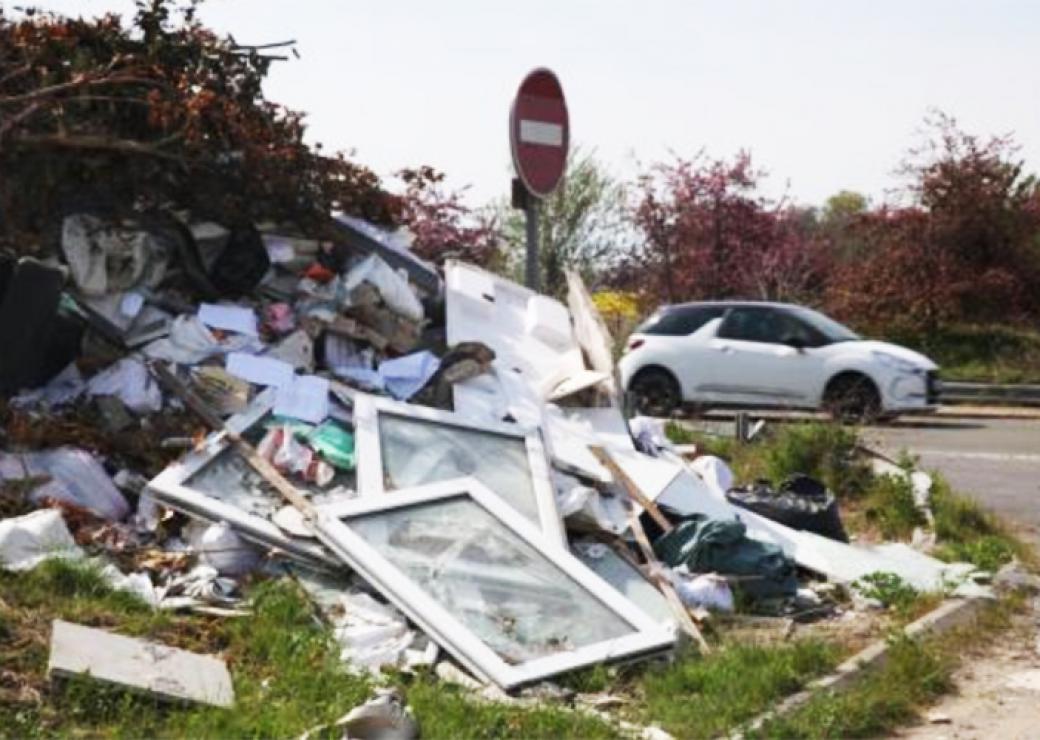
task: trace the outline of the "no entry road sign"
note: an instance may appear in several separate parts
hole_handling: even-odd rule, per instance
[[[513,161],[518,175],[530,194],[543,198],[552,193],[564,174],[569,144],[569,118],[561,85],[554,73],[543,67],[529,73],[521,84],[511,110],[510,121],[510,138]]]

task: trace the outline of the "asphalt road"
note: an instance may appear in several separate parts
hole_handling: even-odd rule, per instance
[[[956,488],[1017,525],[1034,541],[1040,542],[1040,419],[989,419],[932,417],[927,418],[898,420],[891,425],[864,430],[864,438],[881,450],[893,455],[904,449],[920,457],[922,469],[939,469]]]

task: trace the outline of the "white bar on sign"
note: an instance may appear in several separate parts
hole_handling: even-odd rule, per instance
[[[531,120],[520,119],[519,137],[521,142],[541,145],[561,147],[563,143],[563,125]]]

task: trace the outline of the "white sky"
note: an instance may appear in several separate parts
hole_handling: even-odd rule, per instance
[[[332,148],[355,149],[357,159],[385,175],[407,165],[430,164],[446,172],[452,187],[471,186],[467,197],[474,205],[508,193],[510,173],[507,125],[508,106],[523,75],[534,66],[548,66],[558,73],[568,98],[573,141],[593,148],[616,175],[631,176],[645,163],[706,148],[712,156],[730,156],[740,148],[750,148],[755,163],[769,171],[771,193],[786,191],[799,203],[818,203],[840,189],[855,189],[879,201],[898,182],[892,173],[932,106],[954,115],[967,130],[983,134],[1014,132],[1030,168],[1040,167],[1040,68],[1036,60],[1040,4],[1029,0],[773,0],[628,0],[209,0],[202,5],[201,17],[220,32],[232,32],[240,42],[259,43],[296,38],[302,59],[276,64],[266,89],[270,98],[309,113],[310,138]],[[19,0],[64,13],[94,15],[107,11],[132,12],[132,0]]]

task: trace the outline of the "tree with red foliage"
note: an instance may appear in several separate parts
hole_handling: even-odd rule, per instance
[[[488,267],[498,266],[503,258],[500,235],[494,217],[485,213],[475,212],[463,203],[461,193],[444,189],[444,175],[428,167],[402,171],[399,176],[405,184],[405,192],[402,198],[400,220],[414,235],[412,250],[422,257],[440,265],[447,259],[456,259]]]
[[[708,159],[702,153],[692,159],[658,165],[639,180],[640,197],[632,216],[646,239],[626,267],[634,285],[656,298],[662,296],[670,302],[689,299],[728,298],[797,299],[812,291],[823,273],[826,253],[805,221],[804,212],[781,203],[773,203],[758,192],[763,173],[753,168],[750,155],[743,151],[732,162]]]
[[[948,322],[1008,322],[1040,316],[1040,194],[1035,177],[1025,175],[1013,140],[1006,135],[985,140],[961,131],[951,117],[936,113],[927,120],[929,135],[923,145],[911,151],[901,170],[908,179],[912,206],[880,209],[851,218],[847,226],[853,237],[868,246],[859,250],[857,258],[839,266],[830,280],[828,302],[835,312],[850,319],[931,329]]]

